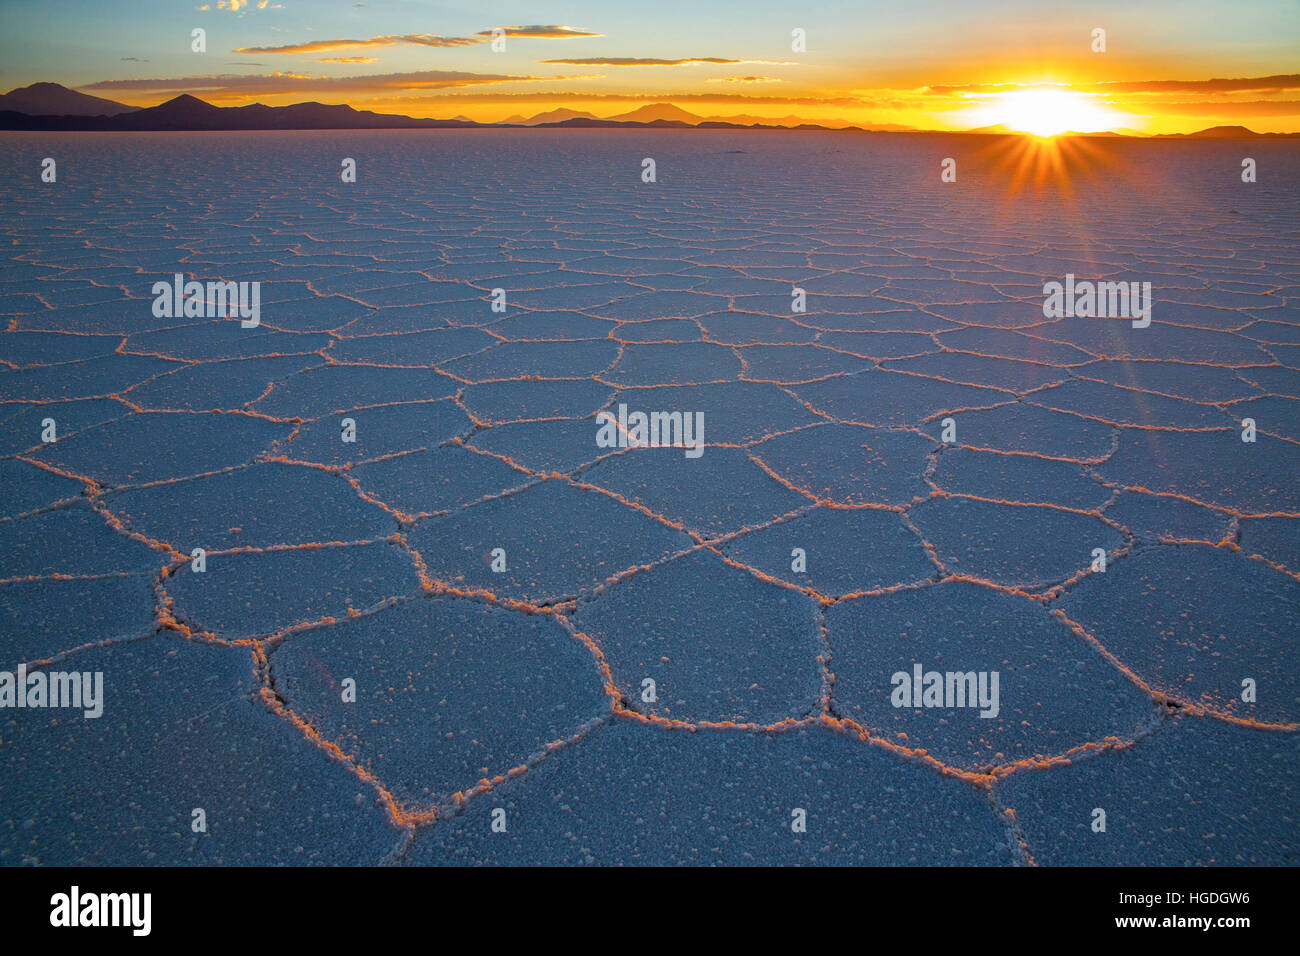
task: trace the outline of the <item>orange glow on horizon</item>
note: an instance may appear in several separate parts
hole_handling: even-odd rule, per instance
[[[1121,129],[1126,122],[1131,125],[1136,118],[1123,113],[1102,102],[1094,95],[1060,87],[1042,87],[988,94],[988,103],[973,108],[966,114],[972,127],[1003,126],[1013,131],[1030,133],[1040,137],[1051,137],[1067,132],[1089,133]]]
[[[988,81],[969,90],[916,88],[906,90],[851,88],[842,96],[823,98],[790,88],[790,97],[709,95],[691,80],[660,91],[593,89],[596,78],[584,78],[574,86],[533,88],[517,83],[503,83],[501,89],[438,89],[383,92],[341,87],[327,95],[286,82],[284,91],[255,93],[215,86],[121,92],[88,88],[83,91],[137,107],[154,107],[184,92],[222,108],[260,103],[279,107],[308,101],[349,105],[356,109],[428,119],[466,118],[478,122],[526,121],[540,114],[569,110],[601,119],[618,118],[653,106],[690,113],[688,122],[725,121],[747,124],[847,126],[891,130],[962,131],[990,129],[1050,138],[1067,132],[1136,135],[1189,133],[1215,126],[1244,126],[1259,133],[1289,133],[1296,129],[1290,115],[1260,110],[1260,92],[1237,94],[1254,100],[1255,112],[1239,113],[1244,100],[1217,98],[1194,110],[1185,102],[1180,110],[1165,110],[1170,95],[1146,92],[1100,93],[1089,81],[1025,80]],[[1176,100],[1196,99],[1193,94],[1179,94]]]

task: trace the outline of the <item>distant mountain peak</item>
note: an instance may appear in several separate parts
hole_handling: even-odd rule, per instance
[[[554,123],[572,119],[591,119],[595,118],[593,113],[560,107],[525,118],[521,116],[515,116],[503,121],[507,123],[514,123],[522,125],[539,125],[547,123]]]
[[[18,88],[0,96],[0,111],[9,111],[30,115],[63,116],[113,116],[137,111],[138,108],[82,93],[51,82],[37,82],[26,87]]]
[[[1216,137],[1257,136],[1256,132],[1244,126],[1238,125],[1228,125],[1211,127],[1191,134],[1192,136],[1205,137]]]
[[[636,122],[675,121],[694,125],[702,122],[703,118],[678,107],[670,103],[657,103],[644,106],[630,112],[609,117],[609,121],[620,122]]]
[[[173,107],[181,107],[194,108],[213,109],[218,108],[188,93],[183,93],[167,101],[154,108]]]
[[[1224,138],[1259,138],[1277,134],[1261,134],[1241,125],[1226,125],[1211,127],[1190,133],[1158,134],[1156,138],[1201,138],[1205,139]]]

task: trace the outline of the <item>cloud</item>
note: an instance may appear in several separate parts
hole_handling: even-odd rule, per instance
[[[328,57],[318,58],[317,62],[347,63],[352,64],[360,64],[376,62],[378,58],[370,56],[345,56],[341,57]]]
[[[706,82],[722,82],[733,83],[756,84],[776,82],[782,82],[779,78],[753,75],[751,76],[735,76],[713,77],[707,78]]]
[[[710,57],[690,57],[670,59],[635,57],[591,57],[589,58],[573,58],[551,59],[539,61],[546,64],[620,66],[675,66],[693,64],[724,64],[728,65],[745,64],[776,65],[783,66],[796,65],[792,62]]]
[[[602,37],[603,34],[585,31],[573,27],[562,25],[517,25],[500,27],[508,37],[515,37],[545,39],[564,39]],[[490,29],[481,31],[477,35],[483,37],[491,37],[494,33]]]
[[[1229,116],[1291,116],[1300,115],[1300,101],[1292,100],[1273,100],[1239,101],[1218,100],[1216,101],[1161,103],[1150,108],[1159,112],[1186,115]],[[1143,110],[1148,105],[1143,104],[1133,107],[1138,110]]]
[[[382,47],[398,45],[415,45],[431,47],[461,47],[481,44],[487,41],[478,37],[446,37],[430,34],[378,35],[368,39],[341,39],[321,40],[270,47],[242,47],[231,51],[236,53],[285,54],[329,52],[348,49]]]
[[[1093,84],[1096,91],[1110,93],[1153,93],[1186,92],[1216,93],[1250,91],[1265,91],[1274,92],[1300,89],[1300,74],[1284,74],[1250,78],[1218,78],[1202,80],[1166,80],[1104,81]],[[942,95],[968,93],[994,93],[1051,86],[1055,84],[1025,84],[1017,83],[995,84],[971,83],[973,84],[939,85],[926,87],[925,92]],[[1087,90],[1087,84],[1077,84],[1074,89]]]
[[[250,6],[249,0],[217,0],[217,10],[226,10],[237,13],[243,10],[248,10]],[[282,3],[270,3],[270,0],[257,0],[256,5],[257,9],[282,9]],[[211,5],[206,3],[197,7],[199,11],[211,11]]]
[[[348,49],[410,45],[451,48],[485,44],[491,39],[492,30],[484,30],[471,37],[449,37],[432,34],[400,34],[380,35],[365,39],[341,39],[318,40],[280,46],[238,48],[232,52],[288,54],[323,52]],[[598,37],[603,35],[563,25],[504,26],[507,36],[546,39],[558,39]]]
[[[450,89],[502,83],[550,81],[582,78],[578,77],[549,77],[434,70],[361,76],[329,77],[283,72],[268,74],[195,76],[175,78],[145,78],[102,81],[85,86],[80,89],[129,93],[200,94],[213,99],[238,99],[250,96],[269,96],[314,93],[323,93],[343,97],[408,93],[413,91]]]
[[[1024,89],[1038,89],[1056,86],[1065,86],[1065,84],[1035,83],[996,83],[992,84],[984,83],[971,83],[972,84],[937,85],[924,87],[922,91],[931,94],[946,95],[966,93],[975,93],[979,94],[1011,92]]]
[[[1152,93],[1175,92],[1200,92],[1279,91],[1300,89],[1300,74],[1284,74],[1251,78],[1219,78],[1204,80],[1113,81],[1101,82],[1097,84],[1103,90],[1116,92],[1147,92]]]

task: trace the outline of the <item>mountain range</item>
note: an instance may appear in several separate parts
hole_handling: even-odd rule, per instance
[[[359,110],[345,104],[302,103],[279,107],[256,104],[234,107],[217,107],[186,93],[153,107],[137,108],[72,90],[55,83],[41,82],[0,95],[0,130],[71,131],[225,131],[248,130],[490,128],[518,126],[560,128],[665,128],[842,130],[862,132],[927,132],[896,124],[852,125],[843,122],[809,123],[792,116],[774,119],[747,115],[702,117],[668,103],[652,104],[603,119],[586,112],[560,108],[525,117],[518,114],[498,123],[480,123],[461,116],[451,119],[429,119]],[[1160,134],[1155,138],[1298,138],[1300,134],[1257,133],[1241,126],[1219,126],[1188,134]],[[979,134],[1014,135],[1018,132],[1001,125],[966,131]],[[1067,134],[1072,135],[1118,137],[1142,135],[1128,131]]]

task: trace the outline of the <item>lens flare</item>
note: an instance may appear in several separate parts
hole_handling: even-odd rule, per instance
[[[1025,132],[1042,137],[1051,137],[1067,132],[1096,132],[1112,129],[1121,124],[1125,115],[1098,101],[1095,95],[1059,88],[1035,88],[989,94],[987,103],[976,110],[980,122],[1000,125],[1017,132]]]

